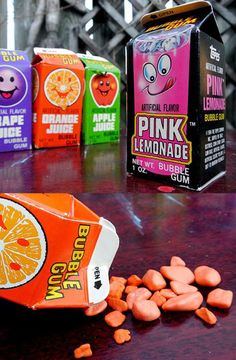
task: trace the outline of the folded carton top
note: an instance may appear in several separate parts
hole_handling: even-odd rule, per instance
[[[56,49],[50,48],[40,48],[36,47],[38,48],[34,48],[35,57],[33,58],[32,65],[39,63],[49,64],[54,65],[58,65],[66,67],[71,67],[76,66],[77,69],[83,69],[83,66],[80,60],[76,55],[75,53],[69,50],[65,49],[55,48]]]
[[[167,35],[166,30],[171,32],[178,28],[183,29],[180,31],[190,29],[192,33],[196,33],[199,31],[205,32],[205,33],[218,41],[222,43],[222,39],[219,31],[212,7],[210,3],[206,1],[196,1],[181,5],[168,9],[166,9],[150,13],[142,17],[141,22],[145,29],[144,32],[147,33],[155,31],[159,31],[159,35],[163,29],[164,31],[163,36]]]
[[[34,207],[41,209],[43,203],[43,209],[45,212],[52,213],[62,218],[77,219],[81,217],[81,202],[75,198],[71,194],[65,193],[30,193],[18,193],[13,194],[5,194],[10,196],[14,199]],[[88,221],[99,221],[99,217],[91,210],[84,205],[82,206],[84,218]]]
[[[210,3],[206,1],[195,1],[188,3],[180,5],[179,5],[170,9],[165,9],[158,11],[153,12],[145,15],[141,18],[141,22],[144,27],[145,27],[151,22],[169,17],[176,16],[180,14],[189,13],[199,9],[208,8],[210,13],[212,11],[212,7]]]
[[[86,69],[90,69],[96,71],[100,73],[101,72],[120,72],[120,70],[114,65],[106,59],[102,57],[98,56],[94,56],[85,54],[77,53],[77,55],[84,64],[86,68]]]

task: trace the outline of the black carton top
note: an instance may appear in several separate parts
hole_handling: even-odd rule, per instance
[[[219,41],[222,42],[221,36],[219,32],[211,4],[206,1],[195,1],[190,3],[179,5],[173,8],[165,9],[147,14],[141,18],[141,22],[145,29],[144,32],[148,33],[160,29],[169,30],[183,26],[189,24],[193,24],[192,32],[196,32],[199,29]]]
[[[173,8],[169,9],[165,9],[158,11],[153,12],[145,15],[141,18],[141,23],[145,28],[150,25],[151,22],[165,18],[178,15],[180,14],[182,15],[186,13],[192,12],[199,9],[208,8],[208,10],[209,14],[212,10],[212,7],[210,3],[206,1],[195,1],[193,2],[188,3],[181,5],[179,5]]]

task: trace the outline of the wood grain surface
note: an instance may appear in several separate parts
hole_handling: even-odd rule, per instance
[[[0,192],[89,192],[104,193],[130,191],[132,192],[153,193],[159,192],[158,188],[161,184],[159,182],[135,176],[127,176],[126,169],[126,140],[123,135],[121,143],[115,144],[100,144],[87,146],[44,149],[32,151],[1,153],[0,158]],[[230,130],[227,135],[227,174],[204,190],[204,192],[236,192],[236,130]],[[192,192],[185,189],[175,188],[173,193],[181,193]]]
[[[236,360],[236,311],[235,300],[230,310],[213,310],[219,320],[214,327],[206,325],[191,312],[181,313],[165,313],[155,322],[147,323],[134,320],[129,313],[123,326],[132,332],[132,342],[117,346],[112,337],[113,329],[107,326],[103,320],[104,314],[89,319],[78,309],[42,310],[34,311],[0,299],[0,360],[72,360],[74,348],[85,342],[91,342],[94,354],[92,359],[97,360],[188,360]],[[120,246],[109,274],[127,277],[134,273],[142,276],[148,268],[159,269],[161,265],[168,265],[171,255],[180,255],[191,269],[203,264],[215,267],[222,276],[221,288],[236,290],[236,194],[157,194],[138,194],[119,193],[115,194],[77,194],[78,198],[98,214],[113,222],[120,237]],[[204,297],[209,290],[202,289]]]

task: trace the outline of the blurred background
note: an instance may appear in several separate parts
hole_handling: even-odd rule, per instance
[[[137,35],[141,30],[139,20],[146,13],[182,4],[190,1],[176,0],[77,0],[0,0],[0,48],[17,49],[26,50],[30,58],[34,55],[32,50],[34,46],[53,47],[61,47],[70,49],[76,52],[87,52],[105,57],[119,67],[122,73],[122,91],[123,95],[122,110],[122,125],[125,126],[125,86],[126,82],[125,71],[125,46],[129,39]],[[227,128],[236,128],[236,25],[236,0],[221,0],[217,1],[211,0],[226,50],[226,60],[227,86],[226,90],[227,104]]]

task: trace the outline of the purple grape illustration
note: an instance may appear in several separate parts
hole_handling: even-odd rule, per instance
[[[25,97],[27,92],[28,85],[25,77],[21,71],[12,66],[0,65],[0,107],[10,107],[13,105],[19,104]]]

